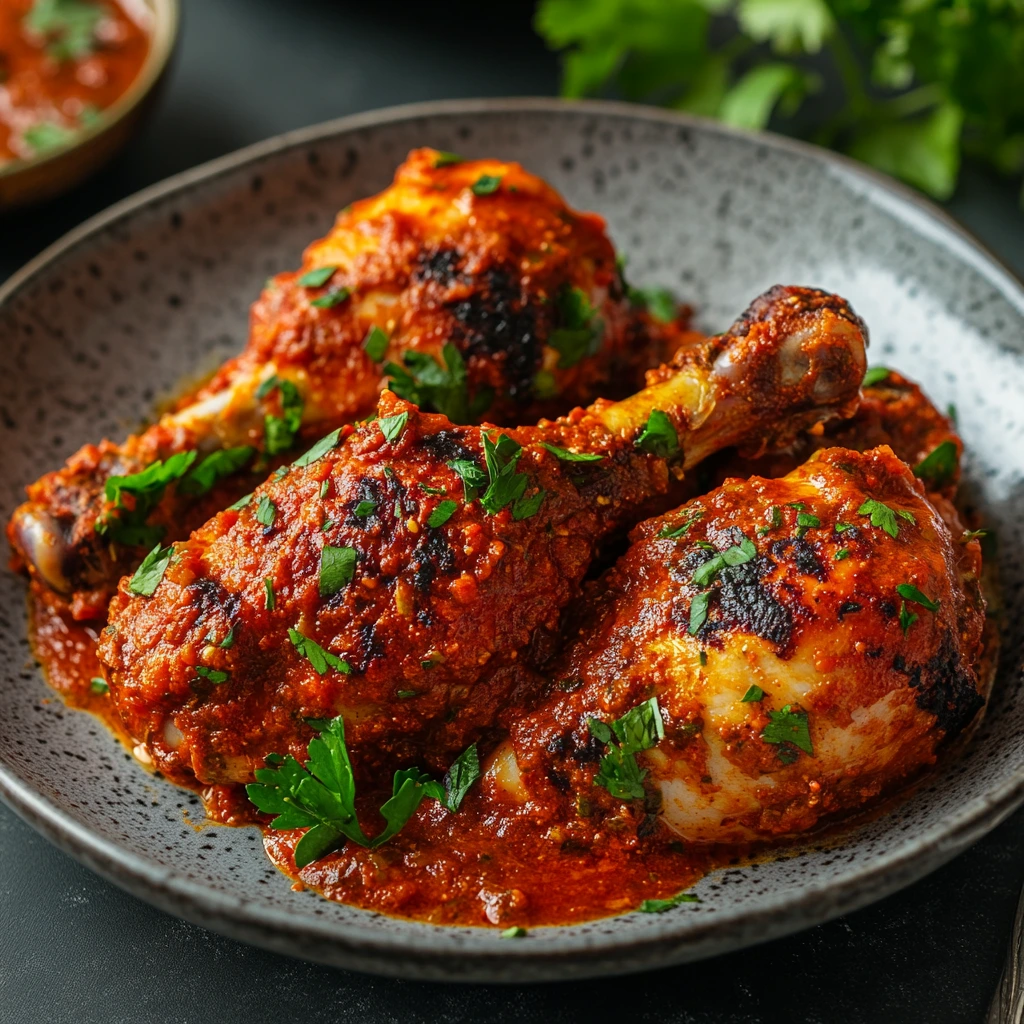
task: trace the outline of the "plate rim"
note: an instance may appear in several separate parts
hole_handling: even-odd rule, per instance
[[[353,927],[296,918],[287,911],[238,902],[212,888],[187,879],[90,831],[0,761],[0,797],[29,825],[102,876],[162,909],[237,939],[310,960],[392,976],[427,980],[516,982],[566,979],[632,971],[697,959],[788,934],[857,909],[921,878],[989,832],[1024,802],[1024,766],[992,790],[965,803],[951,815],[932,847],[910,849],[879,864],[868,864],[845,879],[739,911],[730,918],[688,923],[682,930],[666,926],[647,936],[591,935],[567,948],[500,941],[494,929],[478,928],[479,943],[459,949],[432,950],[429,934],[451,928],[407,921],[408,929],[374,934]],[[108,207],[55,241],[0,285],[0,309],[50,265],[108,227],[160,201],[286,151],[364,129],[430,117],[528,113],[607,116],[694,130],[794,153],[855,181],[877,200],[880,192],[898,218],[911,212],[918,228],[927,228],[954,258],[970,263],[1024,317],[1024,280],[950,214],[912,189],[841,154],[770,132],[751,132],[692,115],[635,104],[607,101],[569,101],[548,97],[507,98],[435,101],[380,108],[283,133],[171,176]]]

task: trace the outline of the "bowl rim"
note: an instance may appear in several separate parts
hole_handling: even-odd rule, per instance
[[[237,939],[323,963],[411,979],[504,982],[556,980],[626,972],[692,960],[787,934],[857,909],[923,877],[993,829],[1024,802],[1024,765],[983,795],[971,799],[946,816],[931,840],[860,868],[841,880],[808,887],[797,896],[775,897],[758,906],[706,921],[689,919],[683,929],[666,925],[646,935],[590,935],[570,945],[501,942],[495,928],[454,929],[475,933],[473,946],[434,948],[429,938],[454,928],[413,922],[393,932],[369,933],[356,925],[339,929],[336,923],[298,919],[285,910],[241,903],[223,893],[191,881],[90,831],[24,780],[0,758],[0,796],[19,815],[58,846],[116,884],[167,911]],[[1024,319],[1024,280],[949,214],[908,187],[842,155],[773,133],[745,131],[692,115],[627,103],[529,97],[435,101],[390,107],[352,115],[278,135],[170,177],[115,204],[67,233],[0,285],[0,308],[56,259],[86,243],[94,235],[154,203],[289,150],[369,128],[426,118],[525,113],[591,115],[662,124],[755,143],[813,160],[826,172],[850,179],[900,219],[938,243],[989,281]]]
[[[95,124],[77,130],[72,138],[53,149],[27,159],[16,158],[0,165],[0,177],[9,179],[28,172],[34,172],[41,166],[58,161],[108,132],[128,117],[149,95],[168,66],[176,44],[181,24],[180,0],[144,0],[152,9],[154,20],[149,49],[138,75],[116,101],[101,112]]]

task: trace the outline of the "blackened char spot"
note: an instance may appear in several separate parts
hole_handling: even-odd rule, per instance
[[[769,588],[760,581],[774,569],[773,561],[764,555],[749,562],[722,569],[718,575],[719,585],[716,589],[718,616],[707,621],[697,635],[703,637],[721,629],[738,629],[762,637],[782,649],[789,645],[793,629],[792,615],[787,607],[776,600]]]
[[[811,544],[803,538],[786,538],[775,542],[772,546],[772,553],[780,562],[786,560],[788,555],[801,574],[812,576],[820,580],[824,580],[827,572],[817,557]]]
[[[476,462],[479,454],[465,445],[459,433],[452,430],[441,430],[436,433],[422,436],[419,440],[420,446],[428,451],[438,459],[446,462],[454,460],[464,460]]]
[[[862,610],[862,605],[854,601],[847,601],[842,604],[838,611],[838,618],[841,622],[845,615],[854,613]]]
[[[974,679],[964,666],[952,635],[947,631],[937,652],[925,665],[908,665],[900,654],[893,658],[893,669],[908,676],[908,685],[918,691],[915,700],[919,708],[936,716],[937,723],[949,739],[959,734],[971,721],[984,703],[982,696],[977,692]]]
[[[417,589],[424,592],[428,590],[435,577],[439,572],[450,576],[455,570],[455,557],[446,535],[441,529],[428,529],[425,538],[414,551],[411,564],[413,569],[413,580]]]
[[[376,636],[376,623],[370,622],[360,626],[358,631],[359,639],[359,648],[356,654],[350,654],[348,659],[354,672],[359,673],[365,673],[373,661],[383,658],[385,653],[385,648],[383,644]]]
[[[515,273],[496,266],[473,280],[473,291],[469,298],[450,304],[449,308],[460,326],[453,331],[453,338],[466,356],[478,355],[503,362],[506,391],[511,398],[525,403],[532,398],[533,380],[540,363],[541,345],[536,332],[536,320],[533,308],[522,301]]]
[[[604,755],[604,745],[588,731],[584,735],[581,741],[574,736],[575,743],[571,750],[571,755],[574,760],[580,763],[599,763]]]
[[[379,481],[371,477],[364,477],[360,482],[356,498],[346,503],[347,516],[346,524],[350,526],[365,527],[373,517],[377,515],[382,503],[382,490]],[[369,516],[361,517],[355,515],[355,508],[363,501],[371,501],[375,507]]]
[[[570,791],[571,785],[569,778],[565,775],[552,767],[548,771],[548,779],[559,793],[566,794]]]
[[[199,607],[200,611],[197,622],[203,621],[213,609],[218,609],[230,620],[234,621],[238,617],[240,602],[239,595],[228,591],[218,582],[208,577],[199,577],[188,586],[191,602]]]
[[[442,248],[422,252],[418,256],[413,276],[419,282],[434,282],[444,288],[450,287],[457,277],[459,266],[462,258],[460,253],[454,249]]]

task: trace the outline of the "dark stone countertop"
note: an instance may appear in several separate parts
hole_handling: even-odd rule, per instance
[[[165,915],[108,884],[60,852],[0,805],[0,1021],[86,1024],[296,1021],[302,1024],[404,1022],[629,1020],[665,1024],[748,1024],[768,1022],[979,1023],[996,982],[1024,870],[1024,812],[1019,812],[965,854],[921,882],[869,908],[795,936],[706,962],[627,978],[524,987],[457,987],[379,979],[307,964],[243,945]],[[116,163],[70,197],[0,222],[0,281],[71,227],[125,195],[184,168],[282,131],[355,111],[432,98],[549,94],[557,89],[557,64],[528,29],[529,4],[476,5],[457,0],[442,7],[381,2],[364,7],[330,0],[186,0],[182,50],[155,118]],[[1024,272],[1024,219],[1013,186],[974,170],[968,171],[950,209],[1019,272]]]

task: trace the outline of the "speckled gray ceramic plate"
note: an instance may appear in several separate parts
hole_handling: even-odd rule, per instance
[[[407,150],[420,145],[519,160],[561,189],[575,206],[602,212],[636,283],[668,285],[697,307],[702,326],[724,327],[751,297],[776,282],[819,285],[846,295],[871,326],[873,360],[888,362],[922,381],[938,404],[956,403],[968,452],[966,478],[1000,540],[1006,624],[1024,619],[1024,288],[940,212],[906,191],[824,151],[642,108],[518,100],[434,104],[360,116],[271,141],[173,179],[102,214],[45,253],[0,289],[0,341],[7,369],[0,380],[0,512],[5,520],[25,484],[88,439],[121,435],[184,377],[209,368],[242,346],[249,307],[267,274],[297,265],[302,247],[327,229],[337,208],[385,186]],[[572,927],[535,930],[518,942],[501,941],[493,931],[433,927],[394,920],[297,893],[265,860],[255,829],[191,828],[185,818],[202,816],[196,799],[142,772],[92,717],[64,709],[47,691],[26,647],[23,580],[0,575],[0,793],[29,822],[94,869],[163,908],[234,936],[298,956],[407,977],[517,981],[624,971],[698,958],[802,928],[879,898],[932,870],[993,827],[1024,799],[1024,697],[1020,692],[1021,626],[1006,629],[999,686],[987,719],[966,754],[894,811],[827,848],[808,849],[771,863],[714,873],[696,887],[703,901],[662,915],[634,914]]]

